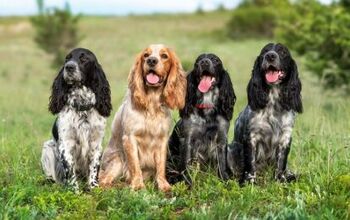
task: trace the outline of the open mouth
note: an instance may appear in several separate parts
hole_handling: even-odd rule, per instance
[[[285,74],[282,70],[278,69],[275,67],[270,65],[266,71],[265,74],[265,78],[268,83],[273,84],[280,82],[285,76]]]
[[[162,80],[160,76],[158,76],[154,70],[149,70],[148,74],[146,76],[146,80],[147,84],[151,85],[152,86],[156,86],[161,84]]]
[[[207,93],[213,85],[215,81],[215,77],[212,76],[208,74],[206,74],[201,76],[200,82],[198,86],[198,90],[202,93]]]

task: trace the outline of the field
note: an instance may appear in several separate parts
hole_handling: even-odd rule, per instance
[[[289,164],[290,168],[300,175],[299,181],[291,184],[281,184],[274,181],[270,172],[260,179],[258,185],[240,188],[235,181],[222,182],[212,173],[194,172],[194,187],[189,191],[183,183],[175,185],[172,192],[166,195],[157,191],[151,181],[147,185],[147,190],[134,192],[127,188],[119,188],[107,190],[97,189],[78,196],[59,185],[46,182],[41,170],[40,157],[42,143],[51,137],[51,128],[54,118],[48,111],[47,107],[51,84],[58,71],[50,68],[50,57],[40,50],[33,41],[34,32],[27,18],[0,18],[0,219],[166,219],[170,218],[199,219],[249,219],[253,218],[282,219],[350,219],[350,98],[341,97],[334,92],[326,92],[321,89],[317,80],[305,70],[302,58],[296,56],[303,85],[303,93],[304,113],[298,116],[293,134],[293,141]],[[95,52],[106,73],[112,87],[113,113],[117,110],[126,89],[126,77],[137,53],[149,44],[161,42],[174,48],[181,59],[186,70],[190,70],[197,55],[203,52],[213,52],[221,57],[225,66],[230,73],[238,99],[235,107],[234,120],[246,104],[246,87],[254,61],[262,46],[271,40],[257,40],[235,41],[227,39],[223,31],[226,22],[229,18],[229,13],[212,13],[203,15],[165,15],[114,17],[83,17],[80,24],[80,32],[84,38],[79,46],[89,48]],[[106,144],[110,136],[110,116],[104,142]],[[230,129],[230,142],[233,135],[233,120]]]

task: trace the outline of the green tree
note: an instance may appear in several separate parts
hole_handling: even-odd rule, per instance
[[[269,7],[273,6],[278,7],[285,6],[289,6],[290,4],[289,0],[244,0],[240,3],[239,7],[253,7],[251,6],[258,7]]]
[[[231,38],[270,38],[274,37],[274,32],[278,22],[290,13],[291,5],[288,0],[244,0],[233,12],[232,16],[227,25],[227,32]]]
[[[340,0],[340,4],[344,7],[348,9],[350,9],[350,0]]]
[[[309,70],[320,78],[324,87],[332,89],[336,88],[348,92],[350,91],[350,14],[344,6],[342,2],[328,6],[321,4],[315,0],[300,0],[295,5],[295,13],[283,21],[277,29],[277,34],[279,41],[283,42],[300,54],[306,56],[306,64]]]
[[[222,12],[227,10],[224,4],[222,3],[218,4],[218,5],[216,9],[216,11]]]
[[[73,16],[70,10],[67,2],[65,9],[45,9],[43,0],[37,0],[39,12],[37,16],[32,17],[31,21],[36,31],[34,39],[38,46],[46,52],[54,56],[52,64],[54,68],[61,66],[64,61],[66,53],[77,45],[81,37],[78,34],[78,23],[81,16]]]
[[[197,14],[204,14],[204,10],[201,4],[199,4],[195,12]]]

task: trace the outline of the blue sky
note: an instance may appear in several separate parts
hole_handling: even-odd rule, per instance
[[[205,10],[211,10],[217,8],[218,4],[223,4],[228,8],[234,8],[241,0],[45,0],[45,7],[63,7],[66,1],[70,4],[73,13],[78,13],[98,15],[126,15],[131,13],[136,14],[145,14],[159,12],[169,13],[182,12],[192,12],[196,10],[199,5]],[[0,0],[0,16],[19,15],[32,15],[37,13],[37,9],[36,0]],[[326,4],[333,0],[320,0]]]

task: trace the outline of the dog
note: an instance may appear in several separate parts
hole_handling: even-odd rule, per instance
[[[102,149],[101,143],[104,135],[106,120],[112,109],[109,84],[104,72],[95,55],[87,49],[82,48],[78,48],[71,51],[66,57],[66,61],[53,82],[49,106],[51,113],[57,116],[52,129],[53,139],[44,143],[41,160],[43,170],[47,178],[59,183],[65,184],[71,187],[76,191],[79,191],[79,185],[77,179],[80,178],[88,181],[89,188],[93,188],[98,186],[98,176],[100,160]]]
[[[251,78],[247,87],[248,99],[248,104],[245,109],[241,112],[235,123],[234,141],[228,147],[227,162],[230,175],[238,178],[241,184],[246,182],[255,183],[257,173],[261,172],[268,167],[274,167],[275,171],[275,179],[282,182],[289,182],[296,179],[296,175],[287,168],[287,162],[292,140],[292,131],[295,118],[297,113],[302,113],[303,109],[301,97],[302,84],[299,78],[298,68],[287,47],[279,43],[269,43],[262,49],[255,62]]]
[[[171,109],[180,109],[184,107],[186,88],[186,79],[180,61],[174,51],[161,44],[150,45],[138,55],[129,75],[129,83],[127,93],[121,106],[115,116],[112,126],[112,136],[107,147],[103,153],[102,164],[102,169],[100,175],[101,185],[106,187],[111,186],[114,180],[122,178],[129,182],[132,189],[136,190],[144,188],[144,179],[154,176],[160,191],[168,191],[172,188],[166,179],[165,173],[167,150],[167,145],[171,123]]]
[[[213,167],[217,169],[220,177],[226,179],[229,177],[226,173],[226,155],[227,135],[232,117],[236,98],[231,80],[229,74],[225,69],[219,57],[214,54],[208,53],[200,55],[196,60],[192,71],[188,74],[187,79],[188,83],[185,106],[180,112],[180,118],[175,127],[169,141],[169,150],[167,174],[169,180],[172,184],[184,179],[188,184],[192,183],[187,174],[188,167],[194,162],[198,162],[202,167]]]

